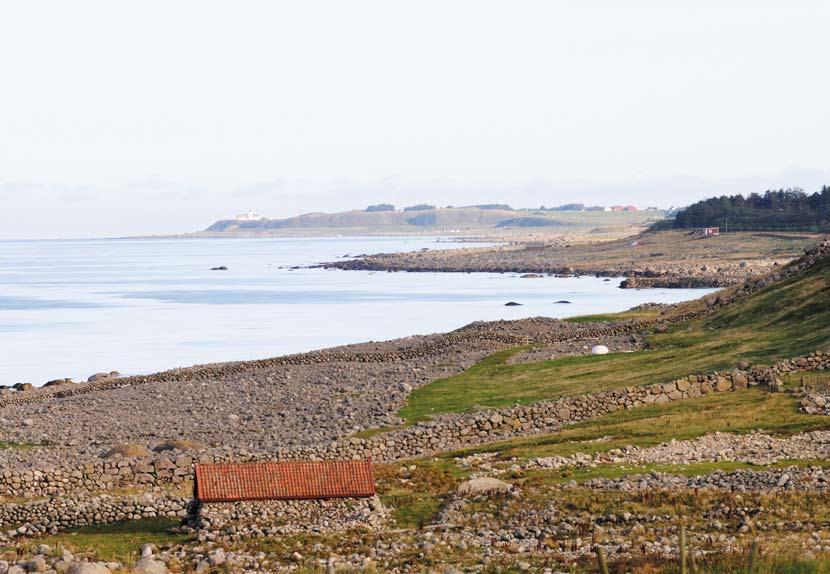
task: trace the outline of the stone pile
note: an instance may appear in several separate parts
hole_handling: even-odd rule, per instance
[[[830,397],[825,393],[808,392],[802,396],[800,403],[800,410],[808,414],[813,414],[830,415]]]

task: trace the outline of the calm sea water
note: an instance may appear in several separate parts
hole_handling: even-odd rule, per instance
[[[124,374],[136,374],[201,363],[260,358],[342,344],[451,330],[477,320],[508,319],[542,315],[558,317],[623,310],[647,301],[674,302],[696,297],[709,290],[619,290],[616,282],[592,278],[556,279],[521,279],[516,275],[355,272],[290,268],[366,253],[455,247],[431,238],[278,238],[270,239],[140,239],[69,241],[0,241],[0,384],[28,382],[38,385],[50,379],[69,376],[81,381],[94,372],[116,370]],[[229,271],[210,271],[211,267],[226,265]],[[521,302],[524,306],[504,307],[507,301]],[[553,304],[565,298],[571,305]]]

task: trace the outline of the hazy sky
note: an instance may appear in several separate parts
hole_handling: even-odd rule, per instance
[[[5,1],[0,4],[0,237],[92,236],[189,231],[251,207],[270,217],[362,206],[370,202],[461,204],[479,201],[502,201],[521,206],[570,202],[675,205],[708,195],[787,185],[817,186],[830,180],[830,119],[827,32],[830,27],[830,1],[812,1],[498,1],[237,1]]]

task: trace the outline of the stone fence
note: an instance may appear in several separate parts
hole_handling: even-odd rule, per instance
[[[440,415],[431,420],[369,438],[346,438],[325,447],[305,447],[268,454],[234,453],[224,450],[207,450],[191,455],[179,451],[142,458],[113,458],[81,464],[73,468],[6,470],[0,473],[0,496],[25,498],[61,496],[76,492],[100,492],[128,486],[156,487],[190,481],[194,463],[306,459],[349,459],[370,458],[379,462],[391,462],[495,442],[515,437],[556,431],[564,425],[594,418],[614,411],[693,398],[707,394],[738,390],[751,385],[775,386],[778,375],[786,372],[830,369],[830,352],[817,352],[810,355],[781,362],[769,368],[735,369],[730,372],[688,376],[671,382],[606,391],[595,394],[471,413]]]
[[[190,499],[150,491],[155,487],[191,481],[194,462],[205,462],[307,459],[340,459],[371,458],[379,462],[392,462],[501,441],[514,437],[553,432],[568,424],[590,419],[619,410],[675,402],[714,393],[737,391],[753,385],[777,386],[778,376],[782,373],[830,369],[830,352],[816,352],[804,357],[783,361],[769,368],[735,369],[730,372],[688,376],[671,382],[607,391],[596,394],[466,414],[442,415],[433,420],[366,439],[344,439],[327,447],[299,449],[276,453],[272,456],[204,451],[197,456],[164,454],[153,458],[121,458],[86,464],[74,469],[4,471],[0,477],[0,492],[7,496],[50,496],[47,500],[0,504],[0,528],[15,527],[0,536],[0,541],[18,536],[54,532],[65,528],[160,516],[185,517],[188,513]],[[243,503],[210,505],[199,514],[198,525],[208,538],[256,535],[285,531],[287,519],[319,507],[320,512],[308,516],[337,517],[334,522],[302,521],[303,528],[321,529],[339,524],[371,526],[382,517],[382,511],[372,502],[327,504],[306,501],[302,503],[275,503],[265,507]],[[89,493],[127,486],[147,487],[149,493],[136,497]],[[265,521],[259,524],[249,519],[256,513]],[[244,523],[247,530],[236,530],[236,523]]]
[[[365,498],[346,498],[322,500],[281,500],[214,503],[199,505],[194,502],[189,511],[188,526],[199,531],[199,539],[232,541],[265,536],[295,534],[305,532],[328,532],[348,530],[358,527],[379,528],[388,519],[389,513],[377,496]]]
[[[290,534],[309,531],[322,532],[345,530],[360,526],[371,528],[380,526],[389,515],[378,497],[354,499],[262,501],[200,504],[189,498],[160,493],[147,493],[139,496],[115,496],[109,495],[58,497],[25,503],[8,503],[0,506],[0,543],[7,543],[17,537],[53,534],[70,528],[162,517],[180,519],[192,528],[200,531],[203,539],[213,540],[220,539],[231,540],[276,534]]]
[[[117,497],[110,495],[59,497],[24,503],[8,503],[0,505],[0,531],[0,542],[8,541],[16,537],[56,533],[61,530],[92,525],[159,517],[186,518],[190,499],[163,494],[148,493],[140,496]]]

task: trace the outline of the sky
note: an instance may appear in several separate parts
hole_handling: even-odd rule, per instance
[[[357,208],[376,202],[455,204],[495,202],[532,207],[577,201],[592,204],[682,205],[707,196],[797,185],[813,191],[830,180],[830,115],[826,36],[830,20],[830,3],[823,0],[766,1],[564,0],[274,1],[49,1],[1,0],[0,5],[0,238],[85,237],[188,232],[251,208],[270,218]]]

